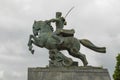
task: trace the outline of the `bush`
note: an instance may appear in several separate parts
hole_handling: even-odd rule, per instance
[[[116,63],[115,70],[113,76],[114,80],[120,80],[120,52],[116,58],[117,62]]]

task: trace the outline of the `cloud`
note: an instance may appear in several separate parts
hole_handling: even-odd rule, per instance
[[[5,71],[0,71],[0,79],[3,80],[4,74],[3,76],[4,72]]]

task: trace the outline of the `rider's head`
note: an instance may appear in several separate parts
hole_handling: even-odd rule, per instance
[[[62,13],[60,12],[56,12],[56,18],[58,18],[62,16]]]

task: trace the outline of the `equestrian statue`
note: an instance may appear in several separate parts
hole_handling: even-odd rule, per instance
[[[34,52],[32,44],[33,44],[41,48],[45,48],[49,50],[49,57],[50,59],[49,66],[53,66],[57,67],[64,66],[71,66],[73,64],[73,60],[64,55],[61,51],[63,50],[67,50],[70,55],[81,60],[82,61],[84,66],[87,66],[88,62],[85,55],[80,52],[79,53],[80,47],[80,43],[84,46],[88,48],[97,52],[104,53],[106,52],[106,48],[104,47],[99,47],[95,46],[92,42],[86,39],[78,39],[74,37],[75,30],[74,29],[66,30],[68,29],[63,29],[65,24],[67,24],[65,19],[66,18],[62,17],[62,13],[60,12],[56,12],[56,18],[54,18],[49,20],[41,21],[43,20],[38,21],[34,21],[33,28],[32,27],[33,31],[33,35],[32,33],[29,37],[29,40],[28,45],[29,49],[33,55]],[[55,31],[53,27],[53,25],[52,27],[51,23],[55,23],[56,29]]]

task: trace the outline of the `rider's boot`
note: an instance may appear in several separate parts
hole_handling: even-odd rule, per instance
[[[62,44],[64,40],[62,39],[64,38],[61,38],[58,44]]]

